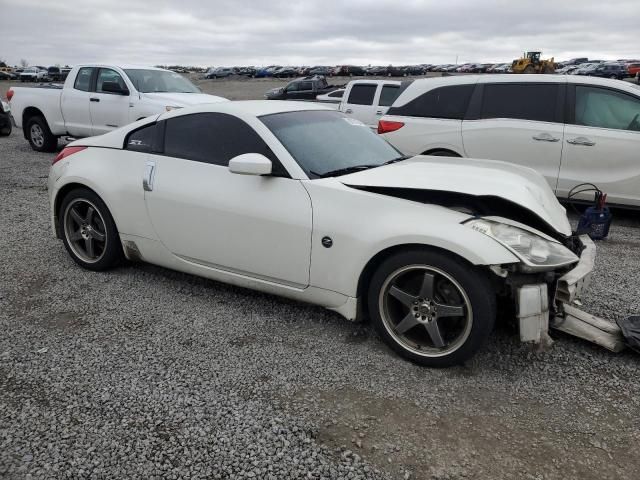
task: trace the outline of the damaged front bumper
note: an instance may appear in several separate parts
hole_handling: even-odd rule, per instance
[[[595,343],[615,352],[625,349],[624,339],[620,329],[617,325],[577,309],[583,292],[588,288],[595,263],[595,245],[588,235],[580,236],[583,247],[579,261],[575,266],[556,281],[554,295],[549,295],[550,284],[545,283],[526,284],[515,288],[516,311],[521,341],[544,345],[553,343],[548,333],[549,327]]]

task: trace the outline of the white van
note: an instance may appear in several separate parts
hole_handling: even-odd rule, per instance
[[[640,207],[640,87],[629,82],[582,76],[538,75],[483,75],[434,78],[414,81],[405,88],[379,123],[378,132],[406,155],[432,155],[480,158],[506,161],[533,168],[545,177],[558,197],[565,198],[571,189],[580,183],[591,182],[608,194],[609,204]],[[585,200],[594,199],[591,192],[576,198]]]

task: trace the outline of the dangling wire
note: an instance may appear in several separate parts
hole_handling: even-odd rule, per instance
[[[602,198],[606,198],[606,196],[603,196],[603,192],[593,183],[580,183],[582,184],[575,185],[569,192],[566,199],[571,205],[576,214],[580,214],[579,210],[575,206],[571,199],[578,194],[592,191],[595,192],[595,197],[594,202],[597,207],[600,203]]]

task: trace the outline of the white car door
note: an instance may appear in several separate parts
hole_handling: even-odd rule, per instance
[[[564,100],[564,84],[552,83],[513,82],[515,83],[489,83],[477,86],[482,91],[474,93],[470,109],[477,108],[477,114],[462,122],[462,140],[466,157],[499,160],[518,164],[535,169],[545,177],[552,189],[556,189],[562,151],[564,130],[563,116]],[[477,101],[474,108],[474,97]]]
[[[350,91],[346,92],[346,96],[341,105],[340,110],[347,115],[353,117],[367,125],[371,128],[377,128],[377,119],[375,111],[376,107],[375,102],[379,87],[379,84],[373,83],[356,83],[351,86]]]
[[[68,88],[65,86],[62,91],[61,102],[61,108],[64,119],[65,126],[69,134],[76,137],[87,137],[92,135],[92,126],[90,110],[91,85],[94,69],[93,67],[83,67],[78,70],[73,86]]]
[[[586,182],[593,183],[608,195],[608,201],[612,203],[640,206],[640,96],[635,96],[629,93],[595,85],[570,85],[569,104],[572,110],[565,131],[565,141],[559,178],[558,196],[566,196],[575,185]],[[593,199],[593,192],[577,196],[583,199]]]
[[[164,155],[149,155],[153,170],[150,174],[145,199],[149,216],[159,239],[172,253],[183,260],[212,268],[299,288],[307,287],[309,281],[312,223],[311,199],[300,181],[288,178],[285,171],[261,137],[246,123],[234,116],[218,113],[202,113],[175,117],[167,120],[164,143]],[[274,161],[273,176],[242,175],[231,173],[227,166],[231,158],[244,153],[263,153]]]
[[[126,82],[118,72],[109,68],[99,68],[97,74],[95,91],[90,95],[90,108],[92,124],[92,131],[93,135],[100,135],[125,125],[129,123],[130,97],[129,93],[121,93],[105,91],[105,83],[115,84],[121,88],[123,92],[129,92]]]

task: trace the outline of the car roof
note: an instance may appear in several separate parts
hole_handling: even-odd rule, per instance
[[[84,67],[105,67],[105,68],[109,67],[113,68],[114,67],[119,68],[123,70],[128,69],[158,70],[159,71],[171,71],[161,68],[148,66],[128,64],[99,63],[88,63],[84,64],[79,64],[75,66],[79,68]]]
[[[313,102],[304,102],[272,100],[249,100],[245,101],[232,101],[197,105],[179,109],[175,109],[161,115],[159,119],[166,119],[188,114],[213,112],[218,113],[227,113],[239,116],[250,116],[257,117],[279,113],[316,110],[323,110],[334,111],[336,110],[326,105]]]
[[[392,106],[402,106],[420,95],[437,87],[453,85],[465,85],[481,83],[554,83],[583,84],[610,87],[639,95],[638,86],[628,82],[612,79],[588,76],[557,75],[551,74],[484,74],[480,75],[458,75],[417,79],[412,82],[400,95]]]
[[[349,83],[356,85],[354,84],[380,84],[384,83],[385,84],[399,85],[403,82],[396,80],[374,79],[368,80],[364,79],[362,80],[353,80]]]

